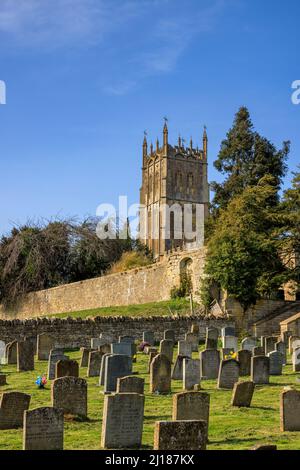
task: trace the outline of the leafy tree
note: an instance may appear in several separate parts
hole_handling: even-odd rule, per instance
[[[267,174],[273,175],[272,185],[279,191],[282,180],[287,171],[286,160],[289,153],[289,142],[284,142],[281,150],[277,150],[274,145],[255,131],[247,107],[241,107],[237,113],[234,120],[233,126],[229,131],[225,140],[222,141],[220,151],[216,161],[214,163],[215,168],[225,176],[225,180],[222,183],[212,182],[211,187],[215,193],[212,206],[214,215],[217,215],[219,209],[225,208],[231,199],[240,193],[249,186],[257,184],[260,179]],[[278,195],[276,191],[273,196],[273,204],[278,203]]]

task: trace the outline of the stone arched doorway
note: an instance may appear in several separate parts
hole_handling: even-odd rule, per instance
[[[185,289],[187,294],[192,292],[193,290],[193,262],[192,258],[188,257],[181,259],[179,266],[180,276],[180,281],[181,287]]]

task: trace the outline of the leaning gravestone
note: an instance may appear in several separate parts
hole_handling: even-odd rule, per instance
[[[86,367],[88,366],[89,354],[92,350],[89,348],[84,348],[84,347],[80,349],[81,351],[81,356],[80,367]]]
[[[256,339],[252,337],[247,337],[243,339],[241,343],[242,350],[247,350],[251,352],[254,347],[256,347]]]
[[[195,385],[200,384],[200,360],[198,359],[185,358],[183,362],[183,389],[189,391],[189,390],[193,390]]]
[[[220,354],[218,350],[214,349],[206,349],[200,353],[200,373],[201,379],[205,379],[210,380],[215,379],[218,377],[220,362]]]
[[[84,379],[72,376],[63,376],[65,377],[58,378],[52,383],[51,392],[52,406],[55,408],[63,409],[64,413],[85,418],[87,417],[87,383]]]
[[[55,348],[55,338],[47,333],[42,333],[37,335],[37,356],[38,360],[48,360],[49,356],[51,350]]]
[[[63,410],[50,407],[41,407],[30,411],[26,411],[24,415],[23,442],[23,450],[63,450],[64,420]]]
[[[17,364],[17,341],[15,340],[13,341],[7,345],[6,353],[7,357],[7,364]]]
[[[180,355],[188,357],[192,357],[192,344],[186,341],[178,341],[178,355]]]
[[[300,372],[300,348],[293,350],[292,358],[293,372]]]
[[[207,327],[206,332],[206,338],[205,345],[205,349],[217,349],[218,344],[218,340],[219,332],[217,328],[211,327]]]
[[[277,341],[277,338],[273,336],[269,336],[265,338],[265,353],[266,355],[275,350],[275,345]]]
[[[55,369],[55,378],[57,379],[63,377],[70,376],[75,377],[79,377],[79,366],[77,361],[68,359],[63,359],[65,360],[60,360],[56,362]]]
[[[253,356],[251,359],[251,380],[256,384],[268,384],[269,382],[269,367],[270,361],[269,357],[263,356]]]
[[[300,431],[300,391],[295,390],[291,389],[286,389],[281,393],[280,410],[280,428],[282,432],[289,431],[293,432]]]
[[[269,366],[269,374],[272,375],[282,375],[283,359],[283,357],[281,353],[277,351],[273,351],[268,354],[268,356],[270,361]]]
[[[238,351],[237,355],[237,359],[239,363],[240,367],[239,374],[241,377],[245,376],[249,376],[251,372],[251,360],[252,354],[249,350],[245,349]]]
[[[167,357],[163,355],[159,354],[154,357],[151,363],[150,368],[150,393],[170,393],[171,389],[171,364]]]
[[[191,332],[189,332],[185,334],[185,340],[186,342],[191,344],[192,351],[194,352],[198,352],[199,342],[199,335]]]
[[[217,388],[222,389],[233,389],[234,385],[238,380],[239,376],[239,363],[236,361],[232,359],[228,360],[223,360],[221,363],[219,371]]]
[[[232,406],[241,407],[250,407],[255,387],[255,386],[254,382],[250,381],[246,381],[242,382],[236,382],[233,389],[233,392],[231,404]]]
[[[183,380],[183,362],[186,357],[187,359],[187,356],[179,355],[177,355],[176,359],[172,372],[172,379],[175,380]],[[200,381],[200,376],[199,379]]]
[[[234,336],[222,336],[222,342],[223,348],[228,348],[234,352],[237,352],[238,348],[238,338]]]
[[[101,362],[104,355],[102,352],[98,351],[91,351],[89,354],[88,366],[87,373],[87,377],[98,377],[100,373]]]
[[[183,420],[179,421],[155,421],[154,440],[154,450],[206,450],[207,439],[208,435],[207,423],[203,420]]]
[[[5,362],[6,356],[6,349],[5,342],[1,340],[0,341],[0,364],[4,364],[6,361]]]
[[[117,379],[123,377],[127,376],[132,374],[132,360],[130,356],[124,355],[113,354],[106,357],[105,373],[104,388],[104,393],[116,392],[117,383]]]
[[[154,333],[153,331],[144,331],[143,334],[143,342],[147,343],[151,346],[154,346],[155,342]]]
[[[142,439],[144,408],[144,396],[136,393],[119,393],[111,395],[105,395],[104,402],[102,427],[101,444],[102,448],[122,449],[125,448],[136,448],[141,446]]]
[[[209,420],[210,398],[209,393],[192,391],[193,392],[186,392],[175,394],[173,397],[173,403],[172,418],[174,421],[179,420],[204,420],[208,427]]]
[[[0,403],[0,430],[9,429],[14,429],[23,426],[23,421],[24,411],[28,410],[30,402],[31,396],[20,392],[3,392]]]
[[[284,342],[282,341],[280,341],[275,344],[275,349],[276,351],[281,353],[283,357],[283,365],[286,365],[287,361],[287,357],[286,346]]]
[[[62,350],[58,349],[54,349],[50,351],[48,363],[48,372],[47,377],[48,375],[48,380],[52,380],[55,379],[55,371],[56,363],[60,360],[69,359],[69,357],[65,355],[64,354]]]
[[[142,378],[134,376],[126,376],[117,379],[117,390],[116,388],[117,393],[137,393],[143,395],[144,393],[144,384],[145,380]]]
[[[17,346],[17,370],[18,372],[25,371],[29,371],[34,370],[34,349],[33,344],[29,341],[18,341]]]
[[[160,342],[160,354],[162,354],[166,356],[171,363],[172,363],[173,359],[173,350],[174,344],[172,340],[169,340],[165,339]]]
[[[165,330],[164,333],[164,338],[162,339],[165,339],[172,340],[174,344],[175,342],[175,331],[173,330]]]

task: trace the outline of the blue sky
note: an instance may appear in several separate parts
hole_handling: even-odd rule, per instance
[[[300,107],[291,103],[291,83],[300,78],[299,62],[300,36],[299,28],[300,4],[298,0],[283,2],[279,0],[14,0],[0,0],[0,79],[5,81],[7,88],[7,105],[0,105],[1,210],[0,215],[0,233],[6,233],[14,223],[24,223],[28,218],[95,215],[97,205],[103,202],[115,203],[119,195],[127,194],[130,203],[138,201],[141,178],[141,145],[145,128],[153,141],[161,134],[164,116],[168,115],[170,141],[177,139],[178,133],[201,144],[203,124],[207,124],[209,140],[209,180],[220,179],[212,164],[218,152],[221,141],[230,127],[235,113],[241,104],[248,106],[256,129],[280,147],[282,140],[291,140],[290,171],[300,163],[300,144],[299,139]]]

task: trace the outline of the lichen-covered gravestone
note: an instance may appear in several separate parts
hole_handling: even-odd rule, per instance
[[[51,393],[52,405],[54,408],[58,408],[63,409],[65,414],[68,414],[85,418],[87,417],[87,383],[84,379],[72,376],[66,377],[57,378],[52,384]]]
[[[215,379],[218,377],[220,362],[220,354],[218,350],[214,349],[206,349],[200,353],[200,371],[201,379],[205,379],[210,380]]]
[[[49,407],[41,407],[30,411],[26,411],[24,417],[23,440],[23,450],[63,450],[64,430],[64,414],[62,409],[60,409]]]
[[[151,363],[150,368],[150,393],[170,393],[171,389],[171,364],[167,357],[160,354],[155,356]]]
[[[175,331],[173,330],[165,330],[164,333],[164,338],[162,339],[168,339],[173,341],[174,344],[175,342]]]
[[[286,431],[290,431],[292,432],[296,431],[300,431],[300,391],[291,389],[286,389],[281,393],[280,408],[280,427],[282,432]]]
[[[256,384],[268,384],[269,382],[269,367],[270,361],[269,357],[263,356],[253,356],[251,359],[251,380]]]
[[[20,392],[3,392],[0,402],[0,429],[14,429],[23,426],[23,421],[24,411],[28,410],[30,402],[31,396]]]
[[[245,349],[238,351],[237,355],[237,359],[239,363],[240,367],[239,374],[241,377],[245,376],[249,376],[251,372],[251,360],[252,354],[249,350]]]
[[[125,448],[137,448],[141,446],[142,442],[144,407],[144,396],[136,393],[118,393],[111,395],[106,395],[104,399],[103,416],[102,425],[101,444],[102,448],[122,449]]]
[[[88,366],[87,373],[87,377],[98,377],[100,373],[102,358],[104,355],[102,352],[98,351],[91,351],[89,354]]]
[[[104,393],[116,392],[117,383],[117,379],[126,376],[131,375],[132,371],[132,360],[130,356],[114,354],[107,356],[106,361],[105,372],[104,389]]]
[[[58,361],[55,366],[55,378],[66,377],[66,376],[79,377],[79,366],[77,361],[68,359],[64,359]]]
[[[28,341],[18,341],[17,346],[17,370],[18,372],[35,370],[34,369],[34,347],[31,341],[27,340]]]
[[[209,420],[210,398],[210,394],[203,392],[190,391],[192,392],[184,392],[173,395],[173,402],[172,419],[176,421],[177,420],[204,420],[208,427]]]
[[[144,384],[145,380],[142,378],[134,376],[126,376],[117,379],[117,393],[133,393],[144,394]]]
[[[193,390],[195,385],[200,384],[200,359],[185,358],[183,362],[183,389],[188,391],[189,390]]]
[[[166,356],[171,363],[172,363],[173,359],[173,350],[174,344],[172,340],[169,340],[165,339],[160,342],[160,354],[162,354]]]
[[[155,423],[154,438],[154,450],[206,450],[207,439],[208,435],[207,424],[205,420],[188,420],[184,421],[158,421]]]
[[[60,360],[65,360],[70,358],[64,354],[62,350],[58,349],[54,349],[50,351],[48,363],[48,380],[52,380],[55,379],[55,371],[56,363]]]
[[[232,406],[241,407],[250,407],[255,387],[255,386],[254,382],[250,381],[246,381],[242,382],[236,382],[233,389],[232,400],[231,402]]]
[[[38,360],[48,360],[51,349],[55,349],[55,338],[47,333],[42,333],[37,336],[37,354]]]
[[[217,328],[211,327],[207,327],[206,332],[206,338],[205,345],[205,349],[217,349],[218,343],[219,330]]]
[[[228,360],[223,360],[221,363],[219,371],[218,380],[218,385],[217,385],[219,389],[233,389],[234,385],[238,380],[239,376],[239,363],[236,361],[232,359]]]
[[[192,357],[192,347],[191,343],[190,343],[186,341],[178,341],[178,355],[182,355],[188,357]]]
[[[81,353],[80,367],[86,367],[88,366],[89,354],[89,353],[93,351],[89,348],[86,348],[84,347],[80,349]]]
[[[194,352],[198,352],[199,342],[199,335],[191,332],[189,332],[185,334],[185,341],[191,344],[192,350]]]

